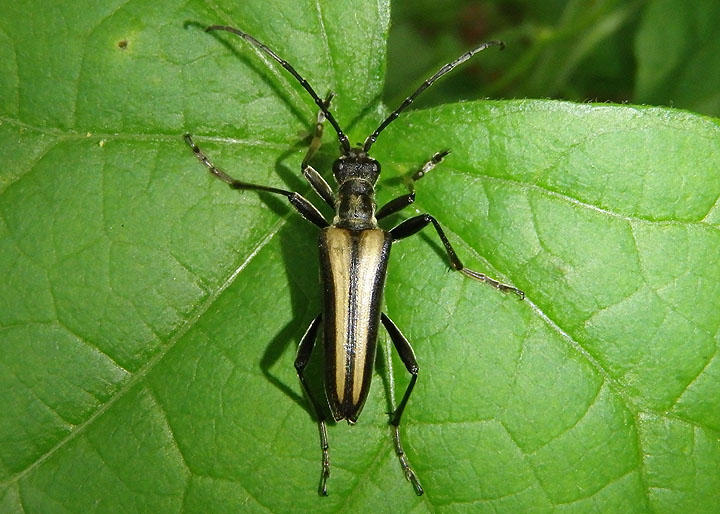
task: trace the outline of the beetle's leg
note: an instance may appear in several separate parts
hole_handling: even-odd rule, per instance
[[[296,359],[294,364],[301,384],[312,406],[318,421],[320,439],[322,454],[322,467],[321,476],[318,493],[323,496],[327,496],[327,492],[326,483],[330,473],[327,431],[324,418],[317,402],[309,389],[303,373],[305,368],[309,361],[317,336],[322,314],[320,314],[313,320],[303,336],[299,344]]]
[[[486,283],[499,290],[505,292],[511,292],[523,299],[525,295],[523,291],[510,285],[502,283],[484,274],[469,269],[465,267],[457,256],[449,241],[441,227],[435,218],[428,214],[422,214],[406,220],[398,225],[390,231],[394,241],[402,239],[412,235],[416,233],[429,224],[432,223],[438,234],[446,250],[452,269],[459,271],[465,275],[476,280]]]
[[[411,394],[418,376],[418,365],[411,345],[393,322],[386,314],[382,313],[381,320],[391,339],[400,357],[406,368],[412,375],[408,386],[399,405],[391,415],[390,422],[394,429],[394,437],[395,449],[406,478],[411,482],[417,495],[423,495],[423,489],[415,473],[409,463],[400,441],[399,426],[403,412]]]
[[[397,197],[383,205],[376,213],[376,219],[379,220],[397,212],[410,205],[415,202],[415,192],[410,193]]]
[[[419,169],[411,176],[408,182],[408,186],[411,192],[414,191],[414,183],[421,179],[443,160],[450,152],[450,150],[443,150],[443,151],[435,153],[430,160],[429,160]]]
[[[335,203],[335,198],[331,187],[319,173],[310,165],[306,165],[303,169],[303,175],[310,184],[314,191],[334,210],[336,206]]]
[[[376,219],[381,219],[395,213],[412,204],[415,200],[414,183],[419,180],[441,162],[443,158],[449,154],[449,150],[445,150],[440,152],[435,153],[431,159],[426,162],[423,166],[413,173],[409,179],[406,179],[406,183],[410,191],[410,193],[398,197],[388,202],[379,209],[376,214]]]
[[[302,162],[301,167],[302,171],[307,166],[310,160],[321,146],[324,127],[324,123],[326,117],[321,109],[318,113],[315,124],[313,136],[312,138],[306,154]],[[334,92],[330,91],[323,100],[323,104],[326,110],[329,108],[331,100],[335,96]]]
[[[333,209],[335,209],[335,200],[332,189],[322,176],[309,164],[310,160],[321,146],[324,124],[326,117],[321,109],[318,113],[313,136],[306,154],[301,165],[301,170],[303,175],[310,184],[315,192]],[[331,101],[334,96],[334,92],[329,92],[323,103],[326,110],[328,109]]]
[[[321,228],[327,227],[329,225],[323,216],[314,205],[298,193],[277,188],[253,184],[237,180],[231,177],[222,170],[216,167],[194,142],[189,134],[185,134],[184,138],[186,142],[191,148],[198,159],[213,175],[227,184],[233,189],[242,190],[252,190],[263,191],[283,195],[304,218]]]

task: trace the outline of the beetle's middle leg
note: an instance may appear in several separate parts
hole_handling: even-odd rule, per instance
[[[412,484],[417,495],[423,495],[423,489],[415,473],[411,467],[404,451],[400,440],[399,427],[402,415],[416,382],[418,374],[418,365],[412,347],[405,337],[394,323],[386,314],[382,313],[381,320],[406,368],[412,374],[411,379],[401,401],[395,410],[391,415],[390,422],[394,429],[394,440],[396,452],[403,470],[406,477]]]
[[[406,181],[410,193],[398,197],[388,202],[379,209],[376,214],[376,219],[381,219],[395,213],[412,204],[415,200],[415,195],[414,184],[428,173],[441,162],[443,158],[449,154],[449,149],[436,153],[422,166],[413,173]]]
[[[322,467],[321,476],[318,493],[323,496],[327,496],[327,492],[326,483],[330,473],[329,454],[329,447],[325,420],[318,404],[308,386],[304,376],[304,370],[308,363],[316,340],[319,326],[322,318],[322,313],[313,320],[303,336],[299,344],[296,359],[294,364],[300,381],[304,391],[309,399],[318,421],[318,425],[322,454]]]
[[[416,233],[429,224],[432,223],[444,246],[449,259],[452,269],[459,271],[465,275],[478,281],[483,282],[503,292],[511,292],[523,299],[525,295],[523,291],[510,285],[503,283],[488,276],[465,267],[458,257],[438,221],[432,216],[428,214],[423,214],[410,218],[401,223],[391,230],[390,233],[394,241],[408,237]]]
[[[292,206],[306,219],[321,228],[327,227],[329,223],[315,206],[301,195],[299,193],[272,187],[249,183],[235,179],[219,168],[215,166],[212,162],[194,142],[190,134],[184,134],[184,140],[192,150],[197,158],[203,165],[207,167],[210,173],[220,180],[224,182],[233,189],[240,190],[252,190],[268,192],[285,196]]]
[[[309,164],[310,160],[321,146],[325,117],[321,109],[318,113],[312,138],[309,147],[301,165],[301,170],[303,175],[310,184],[315,192],[333,209],[335,209],[335,200],[332,189],[322,176]],[[325,109],[328,109],[331,101],[334,96],[334,92],[329,92],[323,102]]]

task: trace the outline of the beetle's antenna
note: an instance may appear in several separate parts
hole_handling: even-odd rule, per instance
[[[317,94],[307,81],[286,61],[277,55],[275,52],[252,36],[238,29],[228,26],[214,25],[206,28],[206,32],[221,30],[229,32],[239,36],[270,56],[275,60],[300,82],[301,85],[312,97],[325,117],[337,132],[338,138],[344,154],[350,153],[350,145],[347,137],[344,133],[324,102]]]
[[[438,79],[472,57],[473,56],[491,46],[497,46],[503,49],[505,45],[502,41],[494,40],[487,42],[476,48],[465,53],[455,60],[443,66],[431,77],[424,82],[419,88],[403,101],[401,105],[387,117],[371,135],[366,138],[363,149],[367,153],[376,140],[380,132],[385,129],[388,125],[398,117],[400,113],[410,105],[418,95],[434,83]]]

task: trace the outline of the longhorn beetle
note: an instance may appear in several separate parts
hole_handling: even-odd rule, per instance
[[[311,143],[301,165],[301,171],[313,190],[336,213],[331,224],[312,203],[296,192],[236,180],[215,166],[187,134],[183,137],[202,164],[215,176],[233,189],[263,191],[284,196],[303,217],[321,229],[319,237],[320,277],[324,303],[322,312],[313,319],[300,341],[295,362],[298,378],[317,416],[322,454],[322,469],[318,493],[327,496],[326,483],[330,473],[327,431],[323,412],[308,386],[304,374],[322,323],[324,337],[325,365],[324,387],[331,413],[335,421],[346,420],[350,424],[356,423],[368,395],[375,358],[379,324],[384,326],[411,378],[400,403],[390,415],[395,450],[406,478],[411,482],[417,495],[423,495],[423,489],[402,448],[399,431],[400,421],[418,376],[418,365],[411,345],[395,324],[381,309],[382,298],[390,249],[393,243],[412,235],[431,223],[444,246],[452,269],[504,292],[511,292],[524,299],[523,291],[465,267],[456,254],[438,221],[428,213],[409,218],[388,231],[378,227],[378,221],[407,207],[415,201],[414,183],[439,164],[449,151],[438,152],[413,174],[409,182],[410,192],[395,198],[376,210],[375,185],[381,170],[380,164],[368,154],[380,133],[427,88],[439,78],[480,51],[492,46],[505,47],[501,41],[489,41],[443,66],[408,97],[366,139],[363,145],[353,148],[330,110],[331,92],[323,101],[310,85],[290,64],[252,36],[234,27],[214,25],[206,28],[206,32],[222,30],[235,34],[272,58],[291,74],[310,95],[320,109]],[[331,167],[338,186],[336,192],[308,162],[320,146],[324,120],[328,120],[337,133],[341,154]]]

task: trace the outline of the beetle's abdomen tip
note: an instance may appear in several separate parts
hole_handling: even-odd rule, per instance
[[[354,405],[340,404],[331,409],[332,414],[334,421],[339,422],[345,420],[349,425],[353,425],[357,422],[361,410],[361,406]]]

